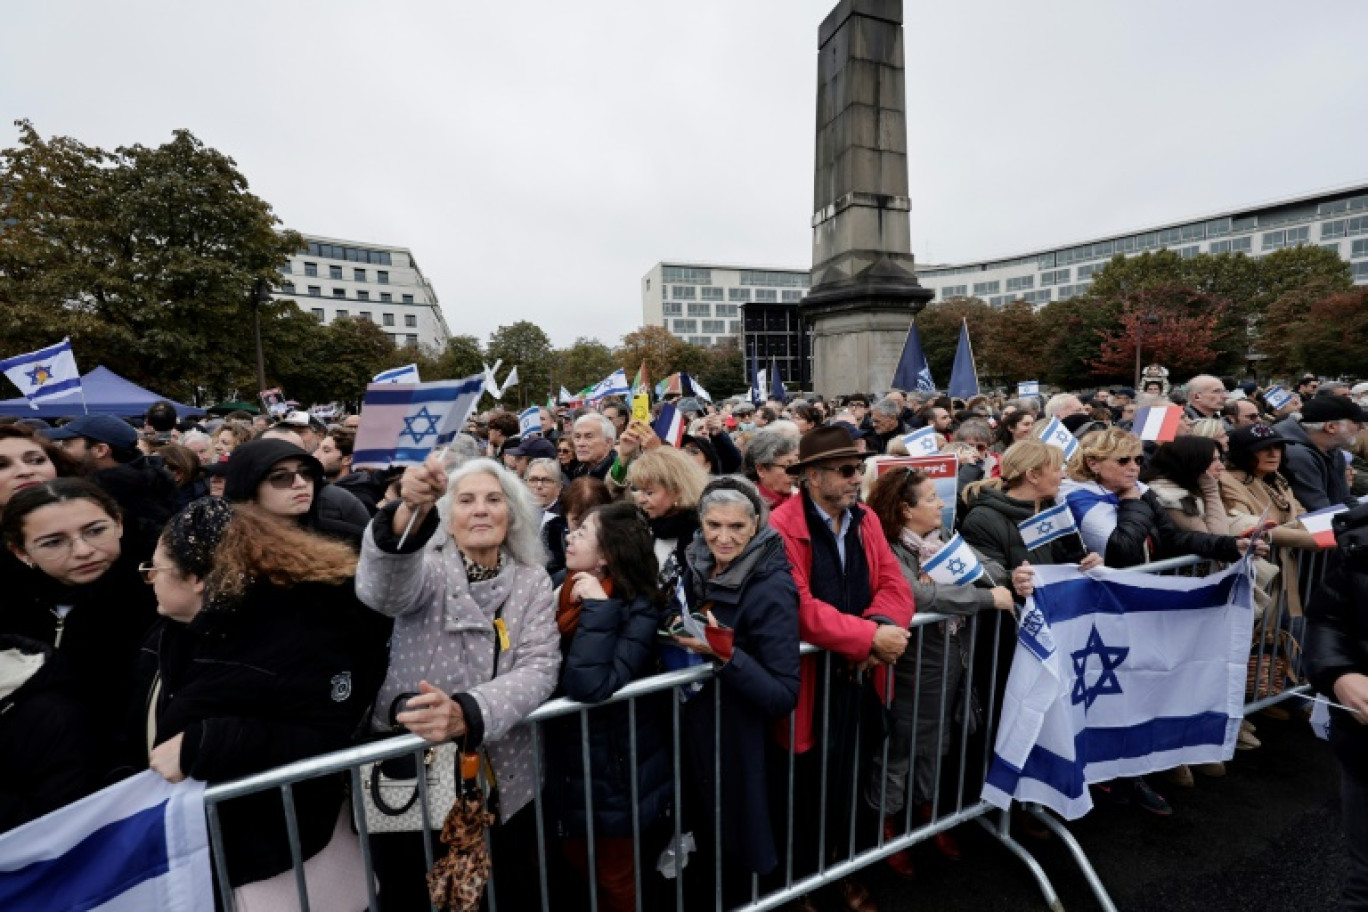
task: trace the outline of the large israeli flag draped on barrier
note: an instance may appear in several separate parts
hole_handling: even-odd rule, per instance
[[[368,384],[364,401],[362,418],[354,445],[353,460],[354,465],[419,465],[434,448],[448,444],[460,433],[485,388],[485,375],[475,375],[462,380],[415,384]]]
[[[1036,589],[1023,611],[993,759],[982,797],[1002,809],[1013,800],[1041,803],[1072,821],[1092,808],[1088,784],[1169,769],[1182,764],[1222,761],[1232,758],[1242,716],[1252,624],[1252,592],[1247,559],[1221,573],[1198,578],[1103,570],[1085,574],[1072,565],[1036,567]]]
[[[0,908],[12,912],[52,912],[56,910],[94,910],[101,912],[197,912],[214,908],[204,804],[204,784],[191,780],[172,785],[155,773],[149,770],[0,836]]]

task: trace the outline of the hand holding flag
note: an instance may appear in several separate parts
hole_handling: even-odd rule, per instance
[[[935,556],[922,565],[922,571],[934,581],[944,585],[966,585],[972,583],[985,574],[985,570],[975,553],[959,534],[955,534]]]
[[[935,429],[929,425],[903,436],[901,439],[910,456],[921,457],[937,455],[939,451]]]

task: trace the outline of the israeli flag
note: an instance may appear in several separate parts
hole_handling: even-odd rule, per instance
[[[519,435],[525,437],[532,435],[540,435],[542,431],[540,417],[540,409],[536,406],[532,406],[519,413]]]
[[[1039,438],[1044,442],[1059,449],[1063,450],[1066,461],[1070,459],[1078,447],[1078,441],[1073,435],[1062,423],[1058,418],[1051,418],[1039,434]]]
[[[1012,800],[1041,803],[1072,821],[1093,807],[1087,785],[1174,768],[1182,764],[1228,761],[1233,755],[1242,717],[1253,616],[1250,565],[1247,559],[1220,573],[1198,578],[1115,571],[1084,573],[1069,565],[1038,565],[1034,592],[1023,612],[992,763],[982,797],[1004,810]]]
[[[628,396],[631,388],[623,369],[620,368],[594,385],[585,396],[589,401],[596,401],[612,395]]]
[[[909,455],[918,457],[938,455],[939,450],[936,438],[936,433],[933,427],[928,426],[916,430],[903,436],[901,440],[906,447]]]
[[[407,365],[382,372],[374,376],[372,383],[420,383],[419,371],[415,362]]]
[[[67,394],[73,389],[81,390],[81,381],[69,339],[65,337],[60,343],[34,352],[13,357],[0,361],[0,369],[20,390],[28,400],[31,408],[37,409],[39,401]]]
[[[1077,533],[1078,530],[1068,505],[1064,503],[1041,512],[1018,524],[1025,548],[1029,551],[1067,535]]]
[[[985,572],[976,554],[957,533],[936,555],[922,565],[922,572],[938,583],[946,585],[966,585],[979,579]]]
[[[417,384],[371,384],[367,388],[363,406],[363,417],[354,446],[353,463],[359,465],[419,465],[434,448],[448,444],[460,433],[484,390],[484,375],[476,375],[462,380]]]
[[[1039,396],[1039,381],[1019,381],[1017,394],[1018,398],[1022,398]]]
[[[1264,392],[1264,400],[1270,411],[1275,412],[1282,408],[1291,400],[1295,393],[1280,386],[1274,386]]]
[[[97,910],[101,912],[146,912],[151,909],[184,912],[213,909],[214,903],[204,805],[204,783],[189,780],[173,785],[152,771],[146,771],[0,836],[0,908],[14,912],[49,912],[53,910]]]

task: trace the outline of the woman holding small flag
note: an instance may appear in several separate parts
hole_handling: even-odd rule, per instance
[[[938,737],[941,716],[962,703],[961,682],[969,656],[964,619],[984,610],[1012,611],[1013,592],[981,575],[977,584],[957,585],[934,582],[922,572],[922,564],[942,550],[942,501],[931,478],[912,469],[895,469],[884,474],[874,484],[866,505],[878,516],[882,529],[912,591],[918,610],[954,615],[954,619],[925,627],[920,648],[908,648],[896,663],[888,762],[881,775],[866,782],[866,798],[874,808],[882,805],[885,839],[900,836],[908,771],[915,757],[913,796],[920,821],[931,820],[932,800],[938,790],[936,754],[945,755],[959,736],[947,727],[946,737]],[[938,833],[933,841],[940,852],[954,861],[961,855],[950,833]],[[912,876],[911,857],[905,850],[889,857],[888,863],[899,875]],[[883,755],[875,754],[876,767]]]

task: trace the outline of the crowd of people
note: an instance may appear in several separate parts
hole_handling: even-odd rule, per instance
[[[697,839],[690,891],[748,902],[753,880],[781,885],[787,848],[798,878],[932,817],[951,740],[938,731],[950,716],[966,738],[984,721],[955,707],[1001,706],[1014,637],[971,655],[968,622],[1009,618],[1030,594],[1036,564],[1124,567],[1187,554],[1230,563],[1253,549],[1261,612],[1299,618],[1304,597],[1295,554],[1318,547],[1298,517],[1368,492],[1368,388],[1303,378],[1288,403],[1273,411],[1257,386],[1201,375],[1171,397],[1164,385],[1017,398],[983,395],[964,401],[909,391],[772,401],[676,399],[688,430],[675,448],[618,399],[541,410],[539,432],[520,435],[518,416],[499,409],[476,415],[451,445],[409,469],[352,464],[359,415],[328,424],[306,412],[184,421],[164,402],[135,423],[103,415],[0,423],[0,588],[0,832],[20,825],[139,770],[217,783],[398,731],[483,753],[496,823],[489,831],[500,907],[536,908],[539,840],[564,885],[595,883],[602,908],[628,910],[678,824]],[[229,884],[244,897],[292,896],[291,853],[278,796],[262,794],[223,805]],[[311,889],[356,884],[341,844],[349,834],[345,780],[323,776],[294,789],[300,839]],[[437,833],[377,833],[371,847],[385,909],[426,908],[423,842]],[[599,704],[635,679],[706,662],[717,672],[701,685],[550,721],[534,734],[522,721],[552,697]],[[952,529],[934,479],[905,463],[904,435],[926,426],[959,462]],[[1165,816],[1173,811],[1159,790],[1226,772],[1220,763],[1097,786],[1097,793]],[[937,584],[921,570],[957,531],[988,571],[976,584]],[[1055,504],[1067,504],[1081,533],[1028,549],[1018,524]],[[1179,436],[1157,446],[1132,432],[1137,407],[1183,405]],[[877,908],[855,876],[837,890],[843,909]],[[1072,458],[1039,436],[1054,417],[1078,440]],[[915,640],[914,611],[948,615]],[[899,876],[916,876],[906,850],[886,860]],[[950,832],[934,842],[949,859],[962,854]],[[1239,746],[1258,748],[1256,730],[1247,722]],[[545,826],[532,809],[540,787]],[[800,656],[803,641],[825,654]]]

